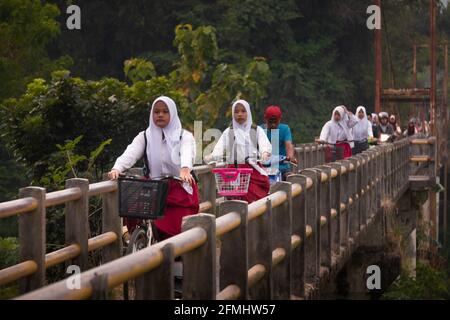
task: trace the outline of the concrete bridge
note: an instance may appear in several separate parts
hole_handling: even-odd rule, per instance
[[[376,265],[380,267],[383,290],[397,277],[401,263],[414,271],[417,218],[422,212],[431,221],[436,221],[436,210],[427,209],[436,183],[436,164],[437,154],[435,138],[415,136],[372,148],[356,156],[333,163],[325,163],[324,147],[316,144],[301,145],[296,147],[297,156],[301,165],[287,181],[272,186],[270,195],[248,206],[246,202],[216,200],[215,181],[209,166],[196,166],[195,170],[200,178],[201,200],[200,214],[188,217],[183,222],[183,233],[122,258],[122,226],[118,211],[117,181],[107,181],[91,184],[85,179],[67,179],[65,190],[48,193],[41,187],[28,187],[20,190],[20,199],[0,204],[0,218],[19,214],[20,263],[0,271],[0,285],[19,280],[22,295],[16,299],[71,299],[108,298],[108,292],[128,280],[135,279],[137,299],[173,299],[173,270],[175,257],[182,257],[184,271],[183,288],[183,299],[312,299],[333,297],[341,291],[342,278],[348,294],[366,297],[371,292],[366,288],[367,266]],[[66,247],[46,254],[45,223],[46,207],[65,205],[65,225]],[[71,289],[66,280],[48,285],[45,278],[46,270],[57,264],[78,265],[82,270],[79,289]],[[102,234],[90,238],[88,219],[90,197],[101,197],[103,205],[102,218]],[[94,267],[88,264],[89,252],[101,250],[101,265]],[[401,255],[390,256],[393,247],[400,247]],[[421,202],[417,204],[417,193],[425,194]]]

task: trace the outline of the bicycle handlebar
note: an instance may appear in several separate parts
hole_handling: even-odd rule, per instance
[[[180,181],[184,181],[178,176],[168,175],[163,175],[165,176],[153,177],[149,177],[148,181],[149,180],[161,180],[172,179]],[[121,173],[120,175],[119,173],[119,177],[126,178],[132,178],[141,180],[145,180],[147,179],[143,176],[139,175],[125,174]]]

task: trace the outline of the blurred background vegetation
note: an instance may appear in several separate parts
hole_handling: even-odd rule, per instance
[[[373,32],[366,27],[368,0],[183,0],[85,1],[1,0],[0,5],[0,201],[16,198],[20,187],[32,184],[46,187],[49,191],[61,188],[65,179],[76,176],[98,181],[137,133],[147,127],[150,103],[159,95],[169,95],[176,100],[184,126],[192,131],[194,120],[202,120],[204,131],[209,127],[224,128],[230,120],[229,111],[231,102],[237,98],[245,98],[252,104],[254,120],[261,123],[264,107],[273,104],[282,106],[284,121],[292,127],[295,142],[311,142],[335,106],[344,104],[354,111],[358,105],[365,105],[369,111],[373,110],[374,70]],[[385,86],[411,87],[412,44],[429,42],[428,0],[383,0],[383,79]],[[0,237],[4,237],[2,247],[16,248],[17,221],[10,219],[0,222]],[[450,8],[441,3],[438,18],[439,41],[450,37]],[[66,7],[73,3],[81,7],[81,30],[67,30],[66,25]],[[428,82],[428,50],[420,50],[418,57],[418,86],[426,86]],[[50,236],[56,246],[63,233],[57,227],[62,210],[48,213],[48,224],[55,227]],[[11,263],[16,254],[0,258]],[[400,119],[404,125],[407,120],[405,116]]]

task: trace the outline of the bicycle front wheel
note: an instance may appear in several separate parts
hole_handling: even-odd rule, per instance
[[[145,248],[148,244],[149,240],[147,236],[147,231],[142,228],[136,228],[133,232],[130,241],[129,241],[126,253],[127,255],[136,252]]]

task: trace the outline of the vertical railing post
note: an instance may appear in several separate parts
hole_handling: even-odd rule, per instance
[[[341,229],[340,231],[341,208],[341,194],[342,186],[341,179],[342,165],[338,163],[330,163],[331,168],[336,171],[336,175],[331,181],[331,209],[335,211],[331,218],[331,238],[332,252],[334,252],[337,258],[340,253],[341,242],[340,235]]]
[[[307,237],[305,242],[306,262],[305,281],[309,284],[315,285],[317,283],[320,272],[320,218],[318,212],[318,175],[316,171],[311,169],[301,170],[301,174],[312,180],[312,185],[308,191],[306,203],[307,208],[306,217],[306,222],[307,228],[310,228],[312,233],[311,236]]]
[[[239,287],[240,291],[240,299],[248,299],[249,295],[248,284],[248,271],[249,267],[248,262],[248,244],[247,240],[248,212],[248,206],[247,202],[234,200],[222,202],[219,207],[219,217],[230,212],[235,212],[240,215],[241,221],[240,226],[221,237],[220,262],[220,278],[219,282],[220,286],[220,290],[222,290],[230,285],[235,285]]]
[[[357,188],[358,190],[358,181],[359,163],[358,159],[353,157],[348,159],[352,165],[351,166],[349,174],[349,184],[350,196],[349,205],[347,210],[349,219],[349,230],[350,238],[354,238],[359,230],[359,218],[358,216],[359,212],[358,208],[359,202]]]
[[[312,167],[312,156],[311,147],[308,143],[304,148],[305,156],[305,169]]]
[[[272,193],[280,191],[286,192],[287,199],[280,205],[272,209],[272,249],[274,250],[280,248],[284,250],[285,254],[284,259],[272,268],[272,279],[273,281],[271,285],[272,289],[273,299],[278,300],[282,299],[285,300],[291,298],[291,251],[292,229],[292,190],[291,183],[287,182],[278,182],[271,187]]]
[[[107,246],[102,249],[102,264],[116,259],[122,256],[122,222],[119,216],[118,199],[118,189],[111,192],[101,194],[102,200],[102,233],[105,233],[111,231],[117,234],[117,240],[113,243]]]
[[[163,256],[163,261],[158,267],[143,275],[136,277],[135,284],[136,296],[136,300],[170,300],[174,299],[174,248],[172,244],[168,243],[161,248]],[[190,278],[188,274],[186,275]]]
[[[377,185],[376,178],[377,180],[376,168],[376,164],[377,160],[376,157],[377,153],[376,150],[371,149],[367,151],[366,151],[369,157],[369,168],[368,183],[370,187],[370,191],[369,195],[370,203],[368,214],[368,217],[372,217],[376,212],[377,208],[377,202],[376,200],[378,191],[377,190]]]
[[[428,164],[429,170],[429,176],[434,180],[432,181],[436,181],[436,175],[437,175],[436,171],[438,167],[437,158],[437,145],[436,147],[437,142],[436,137],[430,137],[428,147],[429,145],[429,153],[428,155],[431,160]]]
[[[358,160],[359,165],[357,168],[357,185],[356,190],[357,198],[356,209],[357,213],[356,216],[358,220],[358,227],[357,232],[361,231],[363,227],[366,223],[365,197],[365,183],[366,171],[365,172],[366,163],[365,158],[361,153],[353,157]]]
[[[43,286],[45,281],[45,264],[46,242],[46,211],[45,207],[46,191],[44,188],[34,187],[27,187],[19,190],[19,198],[33,197],[37,202],[37,207],[32,211],[25,213],[19,214],[19,231],[20,253],[20,261],[23,262],[29,260],[35,261],[37,268],[35,273],[20,280],[20,291],[22,294],[39,288]]]
[[[207,237],[206,241],[203,245],[196,249],[187,253],[183,254],[183,299],[208,300],[214,300],[216,297],[216,239],[215,216],[208,214],[198,214],[183,218],[182,231],[186,231],[193,228],[199,227],[205,230]]]
[[[331,218],[331,172],[332,168],[329,166],[318,166],[322,179],[321,183],[319,183],[320,191],[320,202],[319,206],[320,210],[321,228],[321,265],[330,268],[331,266],[332,251],[331,246],[331,227],[332,223]]]
[[[214,215],[215,217],[216,213],[216,192],[215,177],[213,173],[212,172],[208,172],[200,175],[200,180],[202,191],[202,197],[203,201],[210,201],[211,203],[211,208],[210,213]]]
[[[344,247],[348,247],[349,243],[349,200],[351,192],[350,187],[350,161],[346,160],[342,160],[338,162],[341,164],[341,183],[342,189],[341,187],[340,204],[340,223],[339,221],[340,227],[340,244]],[[343,170],[346,173],[342,174]]]
[[[89,186],[89,181],[86,179],[74,178],[66,181],[65,185],[66,189],[73,188],[80,188],[81,192],[81,197],[77,200],[67,202],[65,206],[65,242],[66,246],[76,243],[80,246],[81,251],[79,256],[72,261],[72,264],[78,265],[82,271],[87,270],[88,268],[88,241],[90,233],[89,228],[88,213],[89,215],[89,198],[88,194]]]
[[[257,218],[249,222],[247,227],[248,231],[248,256],[249,266],[253,266],[258,264],[263,265],[266,271],[261,280],[249,289],[249,297],[253,300],[272,300],[272,288],[271,290],[272,277],[272,211],[270,198],[266,202],[267,209],[266,212]]]
[[[292,199],[292,234],[300,237],[301,242],[300,246],[293,251],[292,256],[292,293],[294,296],[304,298],[305,294],[305,250],[306,236],[305,232],[306,222],[306,202],[308,190],[307,189],[307,181],[308,177],[303,175],[291,175],[286,179],[293,184],[299,184],[302,189],[301,194]]]
[[[363,160],[364,164],[363,163],[362,180],[362,193],[363,191],[362,200],[363,204],[361,208],[361,226],[367,226],[367,221],[370,215],[371,205],[371,187],[369,178],[371,174],[371,156],[368,152],[364,152],[360,155]]]

